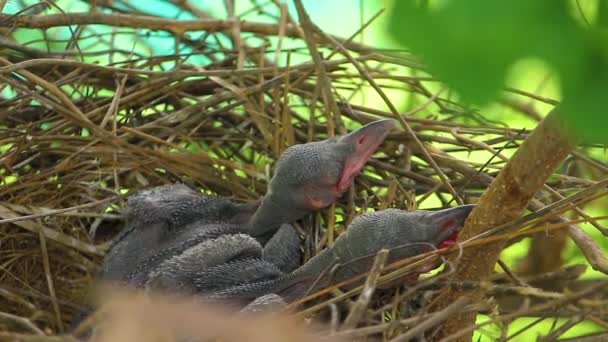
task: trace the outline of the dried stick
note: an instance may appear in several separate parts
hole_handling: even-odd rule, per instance
[[[553,110],[527,138],[515,154],[481,197],[477,205],[468,218],[457,241],[465,241],[492,228],[516,219],[526,207],[536,192],[542,188],[546,180],[552,173],[554,169],[567,155],[573,148],[572,141],[565,134],[565,130],[560,120],[558,112]],[[454,279],[458,281],[471,280],[481,280],[491,275],[499,255],[506,241],[498,241],[479,248],[468,249],[457,263]],[[465,326],[474,323],[475,313],[463,313],[454,315],[439,329],[438,334],[440,338],[449,336]],[[477,291],[466,291],[445,289],[438,297],[434,307],[440,309],[444,308],[462,296],[471,298],[475,301],[480,299],[483,294]],[[471,334],[461,336],[460,340],[468,342],[471,338]]]
[[[341,330],[351,329],[355,327],[362,318],[369,304],[374,292],[383,267],[388,257],[389,251],[384,249],[378,252],[369,273],[360,295],[357,300],[351,308],[350,312],[340,329]]]

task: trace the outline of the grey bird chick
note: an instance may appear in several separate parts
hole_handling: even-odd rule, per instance
[[[319,289],[344,281],[366,272],[370,267],[377,252],[382,249],[390,249],[388,263],[401,259],[414,256],[438,248],[442,248],[454,242],[466,218],[474,206],[469,204],[455,207],[436,211],[407,211],[395,209],[388,209],[376,212],[365,213],[354,220],[345,232],[338,237],[334,244],[291,273],[273,279],[234,286],[208,295],[210,301],[228,302],[232,301],[249,302],[259,297],[274,293],[289,303]],[[333,267],[337,267],[333,273],[329,272]]]
[[[297,265],[293,259],[299,259],[299,250],[292,248],[284,249],[298,241],[293,227],[286,227],[277,235],[284,237],[278,241],[271,239],[282,224],[292,222],[314,211],[327,207],[338,199],[352,183],[354,178],[381,143],[393,126],[393,120],[378,120],[346,135],[315,142],[290,146],[280,157],[266,194],[258,203],[239,204],[218,196],[205,196],[182,185],[165,186],[141,192],[130,199],[127,206],[128,220],[127,227],[117,238],[107,254],[100,276],[103,280],[123,281],[138,287],[148,281],[151,271],[157,276],[163,274],[161,283],[169,286],[171,277],[182,278],[178,283],[187,278],[186,270],[192,272],[242,258],[258,258],[260,245],[253,245],[256,239],[258,244],[269,242],[265,260],[284,271],[290,271]],[[215,244],[208,241],[230,234],[244,234]],[[289,263],[277,265],[277,259],[292,259]],[[197,262],[197,258],[206,258],[208,262]],[[209,258],[217,253],[218,258]],[[183,252],[184,259],[178,259]]]
[[[322,141],[291,146],[283,152],[278,161],[274,177],[270,180],[268,190],[261,203],[249,222],[249,235],[256,237],[275,231],[283,223],[290,223],[310,213],[326,207],[335,202],[352,184],[354,179],[360,172],[364,165],[384,140],[393,125],[393,120],[378,120],[348,134],[343,136],[330,138]]]
[[[129,272],[138,264],[156,254],[158,250],[164,248],[166,243],[179,239],[188,226],[195,222],[200,225],[218,223],[230,223],[238,219],[239,213],[245,212],[248,208],[234,203],[225,198],[217,196],[204,196],[182,184],[160,186],[150,190],[142,191],[129,198],[125,210],[127,217],[127,226],[114,239],[110,248],[107,252],[99,274],[103,280],[122,281]],[[213,230],[210,226],[207,230]]]
[[[338,283],[366,272],[370,268],[376,253],[382,249],[389,249],[388,264],[393,262],[447,246],[455,241],[460,230],[474,205],[462,205],[460,206],[434,211],[419,210],[413,211],[407,211],[395,209],[386,209],[381,211],[365,213],[354,220],[345,233],[339,236],[331,247],[310,260],[292,275],[297,287],[312,281],[318,280],[312,290],[324,287],[331,283]],[[329,270],[333,264],[338,266],[333,275],[329,274],[317,280],[324,270]],[[287,288],[286,293],[292,292]],[[423,272],[429,269],[423,268]],[[296,296],[300,295],[296,290]]]
[[[312,212],[330,205],[344,193],[370,157],[383,141],[393,126],[393,120],[378,120],[343,136],[289,147],[280,157],[266,194],[262,199],[254,203],[240,204],[219,196],[205,196],[181,184],[164,186],[141,192],[130,198],[126,207],[127,223],[125,228],[113,241],[98,276],[98,280],[124,283],[136,287],[161,288],[199,293],[210,292],[249,282],[262,282],[280,277],[298,267],[300,263],[299,237],[290,223]],[[88,307],[81,314],[76,323],[88,313]],[[273,303],[274,301],[261,298],[259,303]]]

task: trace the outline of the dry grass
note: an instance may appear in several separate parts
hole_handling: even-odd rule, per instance
[[[413,208],[453,204],[453,200],[473,203],[528,132],[491,121],[476,111],[459,104],[456,97],[427,75],[414,57],[402,52],[389,53],[322,33],[306,23],[302,28],[286,15],[268,24],[219,20],[185,2],[174,3],[199,19],[187,22],[165,21],[134,9],[116,9],[112,2],[96,1],[98,8],[111,9],[111,13],[62,14],[54,6],[43,13],[57,13],[56,17],[0,17],[6,56],[0,58],[0,89],[6,90],[0,101],[0,327],[0,338],[55,340],[54,334],[63,333],[85,299],[110,239],[122,228],[124,195],[150,187],[180,181],[242,202],[262,196],[275,159],[287,146],[336,135],[381,117],[397,119],[400,124],[339,204],[301,223],[307,258],[331,242],[357,214],[370,208]],[[322,297],[297,308],[302,316],[316,316],[344,338],[371,336],[391,339],[426,321],[430,330],[453,312],[426,313],[419,294],[432,292],[449,283],[450,272],[424,280],[414,289],[395,288],[381,292],[371,299],[359,298],[360,289],[344,293],[332,288]],[[606,326],[606,297],[591,299],[589,292],[569,294],[562,285],[551,292],[533,289],[528,285],[560,281],[567,285],[581,273],[581,269],[567,269],[528,278],[498,274],[494,284],[450,284],[480,288],[491,295],[532,299],[532,308],[498,310],[491,301],[471,307],[458,302],[451,310],[477,309],[493,313],[493,319],[506,323],[523,314],[546,315],[550,310]],[[523,220],[499,232],[504,239],[564,227],[558,224],[547,227],[550,218],[577,205],[583,210],[587,200],[606,202],[604,178],[608,167],[588,157],[597,150],[590,145],[577,150],[570,172],[555,175],[546,184],[564,197],[588,189],[585,198],[562,202],[547,215]],[[554,104],[553,100],[511,89],[496,108],[519,113],[524,118],[538,120],[537,103]],[[183,53],[159,55],[146,46],[146,28],[167,32]],[[22,27],[47,28],[61,26],[70,39],[52,43],[52,30],[37,47],[30,46]],[[405,260],[394,273],[380,278],[381,283],[409,272],[417,260]],[[91,37],[94,23],[110,25],[116,32]],[[545,191],[536,198],[547,204],[558,201],[555,195]],[[312,61],[306,46],[320,50],[325,58]],[[206,30],[206,34],[194,40],[192,30]],[[356,307],[345,328],[339,324]],[[38,5],[24,12],[30,15],[44,8]],[[66,22],[74,24],[70,32],[63,26]],[[479,237],[472,244],[488,241]]]

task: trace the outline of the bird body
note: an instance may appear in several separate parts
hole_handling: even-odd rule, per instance
[[[380,249],[390,249],[389,262],[443,247],[454,239],[472,207],[467,205],[432,212],[389,209],[364,214],[356,218],[332,245],[301,265],[300,238],[290,223],[309,213],[330,205],[348,188],[367,160],[386,136],[393,124],[381,119],[345,136],[291,147],[284,152],[277,164],[275,175],[271,180],[266,195],[255,203],[239,204],[219,196],[207,196],[180,184],[164,186],[141,192],[130,198],[127,206],[128,224],[109,250],[100,273],[100,279],[148,289],[159,289],[195,295],[202,301],[236,305],[244,311],[257,311],[279,307],[329,285],[341,282],[366,272]]]
[[[300,256],[298,235],[290,223],[310,213],[328,206],[335,202],[352,183],[354,178],[384,139],[393,125],[392,120],[378,120],[344,136],[288,147],[280,157],[266,195],[255,204],[240,204],[218,196],[206,196],[181,184],[164,186],[143,191],[130,198],[126,208],[128,219],[127,227],[115,240],[107,254],[99,276],[100,280],[121,283],[137,287],[176,289],[194,292],[208,292],[234,284],[262,280],[292,271],[299,265]],[[240,277],[230,280],[232,268],[242,269]]]
[[[293,301],[311,292],[365,273],[379,249],[390,249],[389,262],[441,247],[448,241],[453,240],[473,206],[467,205],[432,212],[423,210],[411,211],[392,209],[366,213],[356,218],[331,246],[300,266],[299,235],[290,223],[309,213],[329,205],[339,198],[387,134],[392,124],[386,121],[375,122],[345,136],[291,147],[281,155],[265,196],[255,204],[239,204],[222,197],[204,195],[181,184],[164,186],[141,192],[130,198],[127,205],[128,225],[109,251],[101,273],[101,280],[118,281],[132,286],[194,294],[203,301],[231,303],[255,312],[261,306]]]
[[[409,211],[394,209],[386,209],[381,211],[366,213],[356,218],[344,233],[340,235],[332,245],[292,272],[282,274],[271,279],[255,282],[249,282],[226,288],[206,295],[210,302],[250,302],[267,295],[276,295],[286,302],[290,302],[332,284],[336,284],[365,273],[370,267],[377,252],[384,248],[389,250],[388,263],[447,246],[446,242],[454,240],[474,205],[462,205],[460,206],[434,211],[421,210]],[[427,267],[423,267],[420,272],[428,271]]]
[[[197,237],[206,234],[212,234],[217,231],[216,235],[227,234],[234,230],[239,230],[234,225],[242,225],[240,218],[243,214],[242,209],[248,209],[243,205],[236,204],[223,197],[202,195],[182,184],[173,184],[159,187],[141,192],[129,198],[127,206],[128,225],[114,240],[108,251],[100,273],[102,278],[107,281],[127,281],[132,278],[135,265],[142,265],[161,251],[173,248],[185,247]]]

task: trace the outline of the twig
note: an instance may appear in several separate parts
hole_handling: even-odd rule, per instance
[[[33,220],[49,216],[59,215],[67,212],[74,211],[86,208],[96,207],[102,204],[113,202],[119,200],[122,196],[115,196],[96,201],[82,204],[74,206],[68,208],[58,209],[48,209],[41,213],[19,216],[0,220],[0,224],[4,224],[11,223],[28,220]],[[7,212],[8,210],[6,207],[0,206],[0,208],[4,208]]]
[[[334,122],[340,114],[337,104],[331,92],[331,84],[327,76],[326,70],[322,64],[322,59],[317,49],[317,45],[312,35],[315,31],[315,27],[303,6],[301,0],[294,0],[300,18],[305,40],[316,68],[320,83],[320,87],[325,104],[333,115],[333,117],[327,121],[328,129],[328,134],[333,137],[334,133]]]
[[[11,222],[16,222],[17,225],[34,233],[38,234],[42,234],[47,238],[56,242],[86,253],[102,256],[105,250],[101,247],[95,246],[82,241],[44,226],[30,222],[20,222],[17,215],[6,207],[0,205],[0,217],[4,218],[4,220],[11,219],[18,219]]]
[[[385,249],[378,252],[371,267],[365,283],[361,292],[357,300],[351,308],[349,314],[339,330],[353,329],[357,325],[362,318],[374,292],[381,272],[388,257],[389,251]]]
[[[17,325],[21,328],[25,328],[30,332],[36,335],[44,335],[44,332],[41,330],[33,323],[27,318],[21,317],[8,313],[4,312],[0,312],[0,320],[10,324]]]
[[[405,333],[398,336],[391,340],[391,342],[404,342],[409,341],[413,338],[422,334],[437,325],[449,318],[452,315],[457,312],[458,312],[471,302],[469,298],[461,297],[441,311],[437,312],[433,315],[427,319],[418,324],[414,327],[410,329]]]
[[[53,278],[51,272],[48,249],[47,250],[46,239],[44,235],[40,229],[39,234],[39,238],[42,257],[44,271],[49,293],[53,307],[54,313],[55,313],[56,323],[59,328],[59,332],[62,333],[64,329],[61,312],[57,299]],[[43,226],[42,225],[39,219],[38,222],[39,226]]]

